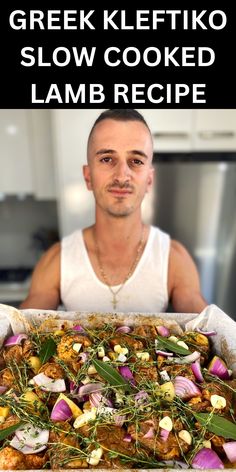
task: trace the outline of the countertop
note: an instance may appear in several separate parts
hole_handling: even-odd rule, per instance
[[[4,303],[8,304],[10,302],[20,302],[24,300],[28,294],[29,289],[30,285],[30,279],[25,280],[27,281],[21,282],[14,282],[0,283],[0,303]]]

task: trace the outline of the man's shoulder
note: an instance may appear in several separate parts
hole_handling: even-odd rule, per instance
[[[188,251],[187,250],[183,244],[178,241],[174,239],[171,239],[170,242],[170,249],[172,253],[172,254],[181,256],[185,257],[183,256],[189,255]]]
[[[175,271],[177,265],[178,266],[180,265],[182,266],[186,264],[188,265],[190,261],[193,262],[192,258],[188,251],[184,245],[178,241],[174,239],[170,239],[170,247],[169,260],[170,268],[174,268]]]
[[[39,266],[40,264],[41,268],[47,267],[59,262],[60,261],[61,247],[61,242],[56,242],[58,243],[53,244],[43,255],[40,260],[38,264]]]
[[[170,244],[169,267],[169,280],[173,282],[173,281],[183,277],[191,277],[191,274],[197,273],[196,265],[192,257],[188,251],[183,244],[176,240],[171,240]]]

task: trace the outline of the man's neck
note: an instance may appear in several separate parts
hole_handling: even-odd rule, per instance
[[[142,236],[143,229],[143,225],[140,214],[133,214],[126,217],[111,217],[110,215],[97,217],[95,225],[93,227],[93,231],[94,237],[99,245],[100,249],[106,251],[118,250],[121,251],[129,245],[136,246],[140,240]]]

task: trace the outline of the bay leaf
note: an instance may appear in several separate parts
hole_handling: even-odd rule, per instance
[[[0,440],[2,440],[6,438],[17,430],[23,423],[20,420],[18,423],[7,428],[1,430],[0,433]]]
[[[160,345],[161,350],[163,350],[163,348],[168,351],[176,353],[182,355],[190,355],[191,353],[192,352],[174,342],[170,341],[167,339],[161,336],[157,335],[156,338],[158,341],[158,342]]]
[[[49,359],[55,354],[57,345],[53,339],[54,338],[49,337],[42,345],[42,346],[39,353],[39,357],[42,364],[46,363],[48,359]]]
[[[93,359],[93,363],[99,375],[105,380],[112,386],[115,386],[123,389],[130,392],[132,391],[131,385],[118,373],[116,369],[115,369],[107,363],[96,359]]]
[[[219,436],[221,436],[225,438],[232,439],[236,440],[236,423],[234,423],[222,417],[215,414],[211,415],[208,413],[193,413],[195,417],[202,426],[206,427],[207,430]]]

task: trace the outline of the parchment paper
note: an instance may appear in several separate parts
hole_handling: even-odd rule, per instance
[[[220,308],[213,304],[206,307],[201,314],[169,313],[116,313],[72,312],[29,309],[20,311],[13,307],[0,304],[0,347],[4,339],[11,332],[14,334],[25,332],[29,332],[35,324],[38,326],[44,323],[43,328],[46,331],[51,331],[59,328],[63,325],[69,328],[78,322],[85,326],[101,326],[105,323],[125,324],[130,326],[135,325],[148,324],[153,325],[161,322],[163,324],[169,327],[174,334],[181,334],[182,330],[187,331],[196,330],[197,327],[207,331],[215,330],[217,334],[211,338],[216,354],[222,355],[236,376],[236,323],[225,313]]]
[[[209,331],[214,330],[218,333],[211,338],[216,354],[221,355],[226,361],[236,377],[236,323],[216,305],[210,305],[205,308],[201,314],[167,313],[127,313],[129,314],[117,313],[67,312],[62,311],[40,310],[19,310],[10,306],[0,304],[0,347],[5,337],[11,334],[16,334],[30,331],[33,325],[40,326],[44,321],[44,327],[50,331],[54,328],[61,327],[62,324],[69,327],[75,324],[75,321],[79,321],[82,325],[87,326],[101,325],[108,322],[119,324],[133,325],[148,324],[155,325],[161,320],[162,324],[167,326],[176,334],[186,331],[191,331],[199,328]],[[181,469],[115,469],[119,472],[179,472]],[[85,469],[62,469],[66,472],[83,472]],[[205,469],[206,472],[220,472],[220,469]],[[96,469],[97,472],[107,472],[109,469]],[[235,469],[226,469],[230,472],[235,472]],[[190,470],[198,472],[195,468]],[[29,470],[23,472],[34,472]]]

